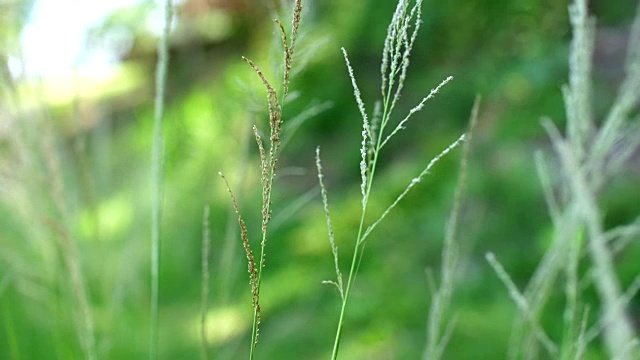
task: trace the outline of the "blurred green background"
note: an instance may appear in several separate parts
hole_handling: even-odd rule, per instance
[[[97,354],[100,359],[137,359],[149,356],[150,171],[154,81],[159,3],[135,2],[105,12],[88,26],[82,43],[85,49],[66,72],[30,72],[25,34],[42,4],[56,1],[0,1],[0,60],[2,64],[2,102],[0,106],[0,359],[74,359],[84,357],[75,328],[81,316],[69,274],[67,255],[75,250],[94,316]],[[568,45],[571,37],[566,0],[470,0],[424,1],[422,26],[411,60],[411,66],[396,116],[404,114],[450,74],[455,77],[385,149],[371,204],[372,213],[381,213],[436,154],[465,131],[475,94],[482,95],[479,123],[471,146],[468,191],[464,198],[458,239],[466,256],[453,299],[456,324],[445,359],[494,359],[505,358],[515,308],[505,289],[484,259],[485,252],[493,251],[519,286],[524,287],[544,252],[553,230],[534,165],[534,152],[551,150],[539,120],[546,116],[561,126],[565,118],[561,87],[567,80]],[[267,132],[266,94],[262,83],[240,55],[253,59],[275,83],[282,57],[281,41],[272,20],[275,15],[288,25],[290,3],[252,0],[187,0],[180,2],[171,38],[165,124],[165,191],[160,278],[160,359],[192,359],[200,357],[201,259],[204,208],[210,205],[211,273],[207,320],[210,359],[246,359],[249,347],[252,311],[245,257],[231,203],[217,172],[222,171],[231,182],[248,226],[255,253],[260,237],[260,174],[252,124]],[[369,112],[379,97],[380,54],[396,1],[305,1],[290,96],[284,107],[284,140],[273,202],[273,215],[261,296],[263,313],[258,359],[327,359],[330,355],[341,302],[335,289],[320,282],[335,278],[315,169],[315,148],[320,145],[342,270],[347,272],[360,215],[359,154],[361,122],[340,48],[346,47]],[[346,359],[416,359],[424,352],[430,292],[426,269],[438,276],[444,230],[452,203],[460,152],[443,159],[370,237],[347,313],[341,356]],[[598,19],[594,75],[596,115],[604,115],[622,77],[626,38],[637,1],[592,1],[591,10]],[[640,209],[640,163],[637,156],[624,175],[607,187],[601,199],[606,229],[635,221]],[[46,54],[38,59],[45,64],[68,50],[55,27],[82,16],[84,5],[61,1],[57,11],[48,14],[52,33],[39,38]],[[637,274],[640,245],[636,242],[616,258],[621,282],[626,287]],[[551,299],[543,323],[550,336],[560,338],[564,297],[561,290]],[[106,70],[83,65],[98,51],[108,58]],[[640,315],[640,302],[636,296],[629,308],[636,321]],[[584,300],[597,306],[595,291],[587,287]],[[587,357],[605,358],[597,342]],[[301,127],[288,126],[305,117]]]

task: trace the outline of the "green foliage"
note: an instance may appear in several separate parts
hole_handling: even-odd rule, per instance
[[[201,37],[192,32],[207,19],[193,19],[193,9],[182,8],[170,45],[162,135],[153,136],[155,47],[144,19],[154,7],[149,4],[116,13],[90,36],[97,41],[113,29],[130,29],[136,40],[119,77],[99,99],[100,85],[66,98],[71,83],[85,89],[83,77],[50,86],[46,78],[40,90],[8,70],[8,55],[16,60],[16,40],[30,2],[2,5],[11,21],[0,22],[0,48],[0,359],[78,358],[133,359],[148,357],[152,321],[149,240],[152,213],[149,156],[154,145],[164,141],[164,167],[152,177],[163,184],[161,232],[162,249],[157,258],[157,358],[245,358],[257,335],[240,229],[219,171],[224,171],[243,218],[257,270],[262,271],[259,239],[268,237],[265,269],[260,275],[260,341],[253,356],[265,359],[325,359],[331,357],[340,311],[344,315],[339,354],[344,359],[481,358],[625,358],[630,336],[624,314],[602,327],[597,324],[613,305],[607,298],[623,299],[629,319],[638,315],[638,175],[637,44],[631,41],[629,55],[610,55],[622,65],[612,70],[598,40],[592,45],[592,17],[611,34],[621,34],[633,16],[634,1],[594,2],[587,12],[568,14],[569,1],[422,1],[423,16],[402,90],[390,117],[395,92],[381,94],[380,58],[395,2],[331,0],[305,3],[294,54],[289,23],[273,25],[271,18],[290,19],[295,12],[290,5],[272,13],[260,8],[199,9],[224,23],[227,31]],[[388,135],[434,85],[453,74],[456,78],[379,151],[385,140],[365,130],[340,48],[346,48],[362,99],[386,98]],[[463,132],[477,93],[483,98],[467,159],[466,193],[460,192],[458,155],[442,158],[429,176],[414,185],[362,242],[357,239],[394,203],[429,160]],[[314,166],[316,145],[322,148],[322,171],[334,242],[327,241],[327,220]],[[267,175],[269,230],[263,232],[265,162],[270,170],[270,148],[278,158],[277,176]],[[365,142],[366,215],[362,210],[362,130]],[[271,124],[282,124],[279,151],[272,146]],[[239,55],[254,59],[265,76],[261,81]],[[365,103],[364,113],[371,127],[374,103]],[[483,256],[494,253],[493,267],[504,270],[499,278]],[[264,148],[262,157],[252,128],[255,123]],[[345,271],[357,259],[351,282]],[[274,90],[265,104],[265,84]],[[607,246],[592,250],[603,237]],[[597,52],[591,67],[590,46]],[[338,286],[322,286],[328,278]]]

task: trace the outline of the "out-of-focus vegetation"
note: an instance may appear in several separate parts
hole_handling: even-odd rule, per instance
[[[121,59],[108,77],[80,68],[67,77],[32,79],[14,70],[21,56],[19,38],[33,5],[30,1],[0,1],[0,306],[0,359],[83,358],[92,340],[98,359],[137,359],[149,356],[149,297],[151,152],[156,36],[145,25],[160,7],[148,2],[114,12],[92,31],[86,45],[107,44]],[[452,300],[455,325],[444,359],[490,359],[506,357],[516,306],[483,255],[493,251],[519,288],[526,286],[552,239],[554,229],[536,173],[534,151],[552,152],[552,146],[539,120],[547,116],[563,127],[565,115],[561,86],[568,82],[568,58],[571,35],[566,1],[424,0],[423,17],[398,113],[405,113],[450,74],[455,77],[385,149],[369,206],[374,215],[384,210],[434,155],[464,132],[476,93],[483,98],[469,159],[468,190],[464,197],[458,234],[464,260]],[[236,194],[255,250],[260,236],[261,206],[259,156],[250,126],[269,132],[264,85],[240,55],[254,59],[270,80],[279,77],[283,43],[272,19],[277,16],[288,27],[291,4],[252,0],[188,0],[178,5],[176,23],[172,32],[165,109],[165,172],[160,279],[159,358],[200,358],[201,257],[204,207],[210,206],[211,271],[206,333],[209,359],[234,359],[248,356],[252,314],[246,262],[234,211],[218,172],[224,172]],[[380,54],[396,1],[305,1],[289,96],[284,107],[283,143],[273,197],[273,212],[261,293],[262,320],[257,357],[267,359],[324,359],[330,356],[341,302],[334,287],[321,284],[335,275],[315,169],[315,147],[321,145],[334,229],[343,271],[347,270],[360,216],[360,145],[362,125],[340,48],[347,48],[364,99],[380,98]],[[423,355],[433,276],[438,279],[445,228],[453,199],[459,161],[455,156],[443,159],[370,236],[351,299],[342,340],[342,359],[413,359]],[[603,119],[622,79],[627,38],[637,4],[633,0],[592,1],[590,11],[598,19],[594,57],[594,118]],[[628,224],[629,245],[614,258],[620,283],[625,290],[639,273],[638,217],[640,212],[640,162],[635,154],[619,177],[605,186],[599,198],[605,230]],[[539,321],[552,340],[563,336],[564,287],[558,285]],[[588,324],[593,325],[599,310],[597,292],[583,271],[584,301],[590,305]],[[588,359],[606,358],[599,337],[585,354]],[[628,304],[629,317],[635,321],[640,313],[637,295]]]

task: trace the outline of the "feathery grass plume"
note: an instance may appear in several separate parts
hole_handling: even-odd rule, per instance
[[[603,313],[608,319],[603,335],[609,353],[612,357],[624,359],[632,358],[632,354],[628,352],[630,343],[637,343],[633,329],[624,311],[624,306],[619,300],[623,294],[615,272],[615,268],[611,252],[607,246],[601,222],[601,217],[593,190],[589,188],[588,180],[585,175],[583,168],[578,165],[568,144],[562,140],[558,131],[549,123],[544,123],[559,156],[569,182],[568,186],[573,196],[572,200],[577,208],[577,216],[587,236],[587,246],[593,266],[593,279],[603,306]]]
[[[287,41],[287,34],[282,24],[277,19],[275,20],[279,27],[281,33],[284,49],[284,61],[283,86],[283,100],[287,97],[288,93],[292,62],[300,21],[301,20],[302,4],[301,0],[296,0],[294,3],[293,15],[291,29],[290,42]]]
[[[322,169],[320,154],[320,147],[316,147],[316,166],[318,174],[318,180],[320,185],[322,202],[327,224],[327,229],[332,252],[334,260],[334,264],[336,275],[336,281],[322,281],[325,283],[334,285],[338,290],[342,300],[344,300],[344,295],[343,276],[339,268],[338,248],[335,242],[335,238],[332,225],[329,208],[327,191],[323,180],[324,176]]]
[[[262,238],[260,244],[260,255],[257,265],[253,255],[248,238],[246,226],[242,217],[235,197],[226,179],[222,176],[233,203],[241,230],[241,236],[248,262],[252,295],[253,316],[251,342],[249,359],[253,359],[259,335],[260,315],[260,289],[262,274],[266,259],[266,248],[268,227],[272,217],[272,191],[276,174],[279,151],[282,145],[281,135],[283,119],[282,114],[282,107],[289,92],[290,77],[295,47],[301,18],[302,6],[301,0],[295,0],[293,9],[291,30],[288,36],[281,22],[276,19],[275,21],[281,33],[284,50],[284,71],[282,81],[282,99],[278,98],[277,91],[257,65],[250,59],[242,57],[258,76],[266,89],[269,117],[269,149],[267,150],[256,126],[252,126],[260,157],[260,169],[262,190],[261,227]]]
[[[554,184],[559,181],[550,177],[554,172],[541,153],[536,153],[536,160],[537,171],[541,182],[544,195],[555,232],[551,243],[523,293],[528,305],[528,313],[519,313],[514,322],[508,353],[508,359],[527,358],[534,358],[538,356],[538,337],[535,332],[536,328],[531,326],[532,318],[537,323],[548,300],[555,288],[559,274],[564,270],[566,278],[565,293],[567,300],[563,316],[565,325],[563,339],[560,345],[561,349],[561,358],[573,358],[575,354],[575,346],[578,336],[577,331],[580,321],[578,316],[582,306],[578,292],[578,263],[583,235],[579,229],[575,208],[563,209],[561,199],[557,199]]]
[[[49,109],[41,102],[26,114],[22,106],[23,95],[7,68],[4,58],[0,63],[0,97],[3,101],[1,120],[4,129],[0,135],[3,157],[0,162],[0,202],[5,202],[12,207],[12,212],[23,220],[31,236],[24,239],[25,249],[36,250],[38,265],[33,273],[23,271],[33,266],[33,258],[16,259],[22,256],[11,249],[3,249],[2,260],[8,260],[8,267],[22,267],[14,273],[11,268],[7,268],[0,284],[0,297],[11,280],[14,284],[17,292],[43,303],[56,302],[53,306],[59,306],[59,317],[68,310],[72,317],[73,329],[84,358],[97,359],[95,326],[87,282],[83,273],[81,255],[77,247],[78,241],[73,231],[74,213],[70,201],[63,168],[66,161],[56,138],[59,133],[45,113]],[[6,327],[10,354],[16,358],[20,357],[20,349],[13,323],[12,316],[6,316],[3,322]],[[52,343],[58,348],[68,345],[68,339],[56,338]],[[69,288],[72,299],[59,300],[67,293],[66,288],[60,294],[60,286]],[[10,308],[6,303],[1,312],[8,315]],[[69,307],[62,305],[68,300],[74,305]],[[33,288],[36,282],[38,289]],[[18,275],[15,280],[12,275]]]
[[[55,216],[51,217],[46,216],[43,222],[55,236],[69,276],[71,288],[78,308],[76,314],[76,328],[82,349],[86,358],[92,360],[97,359],[93,313],[91,307],[86,283],[83,275],[78,252],[76,245],[77,241],[73,236],[71,230],[71,214],[66,200],[65,189],[59,154],[56,148],[52,134],[48,133],[41,142],[40,148],[49,178],[50,190]]]
[[[172,0],[167,0],[164,4],[164,26],[158,46],[158,58],[156,68],[156,89],[154,105],[154,116],[151,169],[152,209],[151,230],[151,285],[150,308],[151,313],[150,350],[150,359],[158,359],[159,301],[159,278],[161,242],[161,230],[162,206],[164,194],[163,158],[164,147],[163,140],[163,124],[166,78],[169,58],[168,47],[168,41],[173,15],[173,5]]]
[[[254,324],[256,337],[253,339],[253,343],[257,342],[257,332],[260,319],[259,293],[258,282],[258,271],[254,256],[250,246],[246,224],[242,216],[235,196],[225,176],[220,172],[219,175],[222,179],[230,196],[234,210],[236,214],[241,232],[241,238],[247,260],[248,270],[250,278],[250,283],[252,294],[252,304],[255,310],[256,323]]]
[[[614,146],[618,139],[624,138],[623,127],[633,106],[640,98],[640,42],[632,40],[629,45],[625,79],[622,83],[619,93],[602,127],[597,130],[590,130],[592,126],[592,110],[589,103],[591,89],[589,72],[592,62],[594,20],[588,16],[586,0],[577,0],[570,6],[570,18],[574,32],[570,56],[570,89],[571,97],[565,99],[568,115],[566,140],[549,120],[543,123],[550,137],[559,160],[566,182],[566,188],[571,197],[567,206],[576,208],[578,222],[578,226],[585,231],[586,243],[594,273],[593,281],[603,307],[603,313],[611,316],[603,334],[605,345],[610,356],[622,359],[632,358],[639,341],[635,332],[619,301],[622,295],[621,286],[617,277],[611,251],[608,247],[602,223],[602,215],[597,202],[597,197],[603,185],[617,173],[619,169],[612,168],[605,163],[611,158],[615,158]],[[640,33],[640,4],[632,29],[631,39]],[[627,143],[626,155],[632,153],[639,142]],[[592,139],[584,136],[595,137],[594,145],[589,148],[587,142]],[[588,130],[596,134],[585,133]]]
[[[306,108],[303,111],[292,118],[287,120],[287,122],[283,124],[283,128],[282,130],[284,135],[280,147],[280,151],[283,151],[285,149],[289,142],[304,123],[313,117],[333,107],[333,103],[330,101],[325,101],[321,103],[317,103],[313,102]]]
[[[36,116],[32,119],[25,119],[16,113],[16,119],[9,123],[13,135],[7,143],[9,156],[7,163],[0,164],[0,180],[3,186],[0,190],[1,201],[9,201],[13,208],[23,219],[33,238],[29,237],[26,246],[36,250],[38,262],[37,272],[28,275],[19,270],[20,281],[15,281],[17,290],[26,286],[22,283],[24,277],[34,278],[27,280],[38,282],[40,300],[44,303],[58,300],[61,312],[69,310],[76,337],[84,358],[89,359],[97,359],[94,317],[87,285],[82,266],[81,255],[78,249],[78,240],[73,231],[74,212],[69,199],[69,189],[66,185],[63,167],[65,161],[56,138],[58,134],[49,120]],[[68,287],[72,299],[59,300],[61,296],[66,296],[66,288],[61,295],[59,286]],[[12,257],[18,255],[10,249],[5,249],[3,258],[9,253],[8,259],[13,263]],[[25,266],[32,266],[33,259],[25,259]],[[68,308],[61,304],[67,301],[74,305]],[[46,285],[50,285],[52,289],[45,289]],[[56,346],[60,346],[58,339]]]
[[[202,274],[201,293],[201,337],[202,347],[201,358],[205,360],[208,359],[208,350],[209,346],[208,339],[207,314],[209,299],[210,263],[209,262],[211,245],[210,228],[210,206],[205,206],[203,213],[203,233],[201,255],[201,270]]]
[[[362,209],[365,209],[367,205],[368,196],[366,196],[366,188],[368,181],[368,176],[369,166],[368,156],[370,144],[373,140],[371,140],[371,129],[368,120],[363,100],[362,101],[361,93],[357,85],[355,77],[345,49],[341,48],[352,84],[354,91],[354,95],[361,115],[363,120],[363,125],[361,147],[360,151],[361,155],[360,167],[361,179]]]
[[[593,120],[591,75],[595,20],[588,15],[587,0],[576,0],[568,7],[573,33],[569,58],[569,85],[563,89],[567,120],[565,137],[547,118],[542,123],[549,136],[555,152],[560,178],[554,181],[547,175],[552,172],[542,156],[537,156],[538,171],[554,228],[553,240],[523,295],[529,307],[526,312],[521,309],[520,318],[515,322],[509,358],[536,358],[537,351],[536,328],[526,324],[539,318],[560,272],[564,269],[566,303],[564,315],[564,332],[561,347],[561,358],[579,358],[584,351],[583,347],[597,335],[602,334],[606,351],[611,358],[630,359],[640,355],[639,340],[624,310],[626,298],[616,274],[613,259],[614,250],[609,246],[610,232],[605,231],[602,221],[603,216],[598,204],[598,196],[607,182],[620,172],[622,166],[637,149],[640,144],[637,133],[629,123],[629,116],[634,106],[640,99],[640,5],[631,32],[626,68],[626,76],[603,124],[598,128]],[[599,326],[584,333],[584,314],[588,306],[582,299],[582,290],[579,285],[578,261],[585,246],[590,262],[588,272],[599,297],[602,310],[598,322]]]
[[[440,287],[433,294],[429,311],[427,342],[423,358],[429,360],[436,360],[441,358],[453,330],[454,322],[452,319],[443,330],[443,318],[448,311],[454,288],[455,275],[459,268],[460,260],[459,246],[457,242],[457,232],[460,209],[467,182],[468,161],[472,136],[477,123],[480,101],[480,96],[477,96],[471,112],[468,130],[462,152],[462,157],[460,163],[458,179],[455,189],[454,200],[447,225],[442,254],[441,277]]]
[[[59,222],[52,219],[45,220],[45,223],[52,231],[57,236],[63,259],[69,273],[71,286],[78,306],[78,313],[76,321],[77,330],[83,350],[87,359],[97,359],[95,345],[94,322],[88,292],[79,261],[79,257],[75,243],[67,225],[68,215],[62,215],[63,219]],[[61,179],[55,174],[53,178],[54,187],[55,188],[61,185]],[[63,198],[59,198],[54,201],[60,204],[64,208]],[[65,214],[67,209],[58,208]],[[59,187],[59,191],[63,191],[61,187]]]
[[[400,0],[393,15],[384,43],[381,66],[381,105],[376,105],[371,122],[370,122],[346,49],[341,49],[344,56],[348,74],[353,87],[355,100],[363,122],[361,146],[360,151],[361,158],[360,163],[362,206],[361,216],[355,241],[349,274],[346,285],[341,293],[342,304],[338,321],[332,354],[332,359],[337,360],[349,296],[364,253],[365,239],[371,232],[424,176],[426,176],[437,161],[457,146],[466,138],[462,135],[433,159],[418,176],[414,178],[397,198],[374,222],[367,226],[365,222],[380,151],[384,144],[394,136],[415,113],[423,109],[425,103],[435,95],[453,77],[448,77],[415,107],[408,114],[392,132],[386,131],[392,114],[405,82],[409,64],[410,55],[421,21],[421,0],[415,1],[411,7],[409,0]],[[336,269],[339,282],[340,280],[340,270]]]

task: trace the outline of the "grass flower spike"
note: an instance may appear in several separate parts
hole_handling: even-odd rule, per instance
[[[410,181],[406,188],[379,217],[368,226],[365,222],[381,148],[404,128],[409,119],[423,108],[426,102],[434,97],[437,92],[453,78],[448,77],[435,88],[401,120],[390,131],[393,111],[401,95],[408,71],[410,55],[420,26],[422,0],[417,0],[412,6],[408,0],[400,0],[388,28],[382,55],[381,70],[381,101],[376,104],[370,121],[357,81],[346,50],[342,48],[348,74],[351,81],[356,102],[362,121],[362,135],[360,151],[360,164],[362,208],[358,230],[355,240],[351,264],[346,283],[343,287],[342,274],[338,266],[338,257],[329,212],[326,190],[324,185],[319,150],[315,153],[321,191],[327,222],[330,242],[336,269],[336,281],[326,281],[338,288],[342,302],[331,359],[337,359],[350,294],[365,247],[365,240],[376,227],[406,195],[411,189],[421,181],[438,161],[465,140],[465,134],[462,135],[431,160],[421,173]]]

